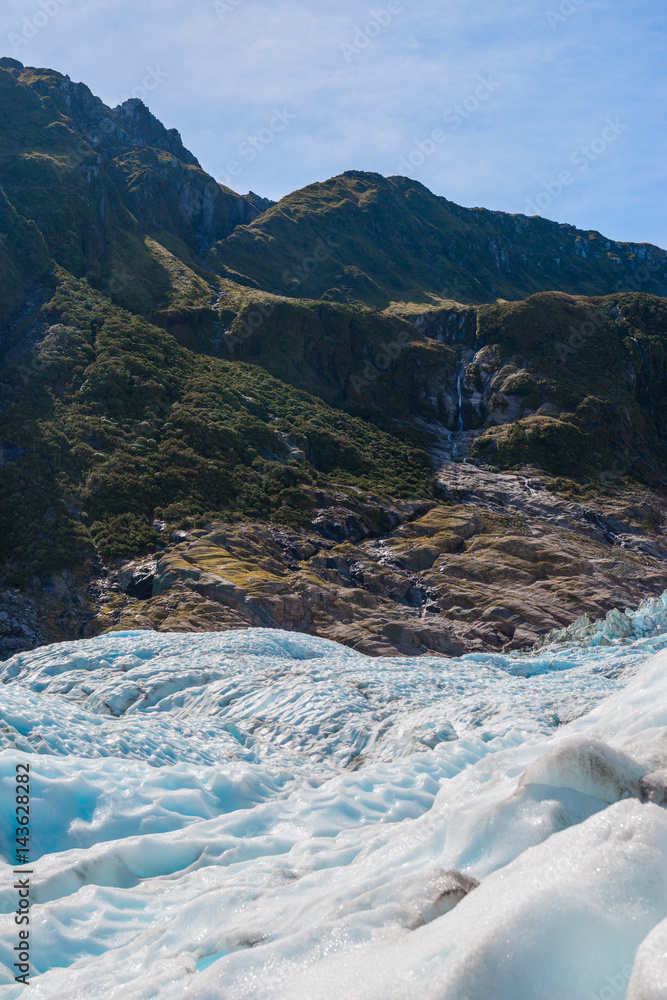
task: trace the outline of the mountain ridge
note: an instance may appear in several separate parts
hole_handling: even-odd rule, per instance
[[[545,289],[577,294],[598,295],[635,288],[664,295],[667,291],[667,252],[651,245],[611,241],[597,233],[535,217],[463,208],[435,195],[416,180],[348,170],[324,182],[317,182],[286,196],[247,226],[241,226],[213,247],[207,259],[218,270],[233,266],[237,281],[240,267],[253,286],[285,295],[344,301],[385,309],[395,301],[434,302],[445,299],[478,304],[499,298],[519,299]],[[294,274],[306,260],[313,270],[301,280]],[[327,251],[319,261],[316,255],[317,246]],[[295,224],[301,230],[295,240]]]
[[[667,298],[667,253],[644,244],[620,244],[549,221],[456,206],[409,179],[352,171],[293,193],[277,203],[227,190],[202,170],[175,130],[167,130],[136,100],[109,110],[86,87],[58,74],[1,60],[0,79],[0,646],[6,653],[51,640],[122,628],[197,630],[268,626],[312,632],[378,655],[519,648],[586,612],[593,616],[664,590],[667,460]]]

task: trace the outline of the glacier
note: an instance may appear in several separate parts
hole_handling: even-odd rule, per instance
[[[123,632],[35,649],[0,664],[0,985],[2,997],[146,1000],[418,1000],[665,1000],[667,991],[667,596],[594,624],[582,619],[531,653],[374,659],[319,637],[262,629],[199,634]],[[14,801],[16,764],[29,762],[31,772],[31,985],[14,982]]]

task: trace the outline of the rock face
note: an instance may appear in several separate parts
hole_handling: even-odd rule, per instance
[[[531,645],[547,632],[570,623],[582,612],[599,619],[612,607],[634,605],[646,594],[659,594],[666,586],[667,542],[642,526],[650,516],[663,522],[667,511],[656,496],[650,511],[643,493],[629,491],[602,499],[596,511],[552,492],[553,483],[481,470],[473,465],[449,463],[440,470],[441,480],[463,500],[449,505],[404,503],[401,510],[387,501],[382,508],[398,526],[374,538],[353,505],[340,496],[337,508],[324,508],[313,517],[313,530],[297,531],[259,525],[219,526],[196,530],[167,548],[154,564],[131,564],[118,575],[118,591],[102,609],[96,626],[110,628],[152,628],[165,631],[201,631],[246,627],[275,627],[322,635],[372,655],[456,654],[478,650],[511,650]],[[145,588],[152,573],[150,597],[132,598],[137,582]]]
[[[40,579],[36,578],[26,587],[19,590],[8,585],[6,580],[0,576],[0,661],[17,653],[51,642],[74,637],[84,637],[89,630],[96,631],[95,621],[99,608],[106,598],[102,596],[106,586],[104,575],[65,572]]]
[[[275,205],[255,194],[237,195],[206,175],[175,129],[167,129],[135,98],[112,109],[65,75],[0,59],[0,546],[0,656],[47,641],[91,635],[108,628],[217,629],[263,625],[320,634],[374,654],[516,649],[581,616],[631,604],[665,589],[667,446],[667,281],[667,253],[655,247],[614,242],[542,219],[460,208],[409,180],[353,171],[294,193]]]
[[[222,186],[202,170],[195,156],[183,146],[178,130],[165,128],[138,99],[131,99],[111,110],[85,86],[54,71],[28,68],[11,59],[0,62],[0,98],[5,112],[0,140],[0,185],[19,218],[11,223],[15,230],[36,218],[50,256],[61,265],[104,286],[119,302],[132,306],[131,286],[149,278],[150,260],[140,246],[132,245],[141,232],[162,230],[184,241],[195,253],[206,252],[214,242],[230,234],[237,225],[251,222],[264,209],[261,199],[243,197]],[[32,241],[38,249],[31,268],[38,271],[45,247],[39,245],[38,232],[24,232],[20,242]]]
[[[365,407],[386,413],[431,435],[434,454],[459,461],[472,457],[485,464],[511,468],[528,462],[554,474],[584,478],[611,471],[616,476],[629,472],[649,481],[666,479],[667,389],[665,362],[666,299],[637,293],[591,298],[544,291],[518,303],[423,309],[410,305],[399,315],[356,310],[327,303],[272,303],[261,323],[257,323],[257,307],[241,308],[223,339],[231,355],[339,405]]]

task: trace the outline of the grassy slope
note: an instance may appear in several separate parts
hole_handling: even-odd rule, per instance
[[[627,472],[652,480],[663,478],[666,455],[664,441],[667,436],[667,300],[650,295],[628,294],[597,298],[574,298],[556,293],[542,293],[520,303],[490,305],[480,309],[479,334],[484,343],[498,344],[506,358],[521,363],[521,380],[508,369],[508,377],[495,380],[498,391],[523,396],[528,408],[534,410],[549,402],[560,412],[556,415],[536,413],[486,432],[476,441],[472,455],[508,468],[527,462],[557,474],[585,477],[600,469]]]
[[[429,303],[444,299],[480,303],[502,298],[513,301],[550,287],[574,294],[604,294],[622,287],[632,289],[636,269],[646,253],[655,259],[655,268],[648,277],[645,290],[663,294],[667,289],[667,257],[663,250],[609,242],[597,233],[586,233],[545,220],[462,208],[432,194],[416,181],[351,171],[322,183],[313,184],[284,198],[248,226],[243,226],[213,247],[207,263],[228,277],[274,293],[350,302],[383,309],[395,302]]]
[[[663,442],[667,436],[667,301],[654,295],[626,294],[593,298],[544,291],[517,303],[493,303],[478,309],[476,336],[468,329],[467,349],[489,348],[484,354],[492,358],[492,385],[484,384],[475,361],[466,368],[466,395],[476,388],[485,395],[487,413],[503,405],[502,400],[518,400],[521,418],[486,430],[474,446],[475,457],[507,468],[532,463],[557,474],[582,478],[619,467],[647,480],[662,478],[666,456]],[[332,404],[376,417],[382,413],[404,420],[417,416],[444,422],[454,431],[459,416],[442,405],[443,390],[453,399],[462,356],[460,346],[427,337],[399,317],[335,303],[275,299],[255,293],[242,303],[226,338],[233,356],[257,365],[283,381],[307,389]],[[466,426],[484,426],[469,407],[465,412]],[[547,403],[554,413],[534,413]]]
[[[257,367],[208,358],[185,350],[169,333],[119,309],[85,283],[59,269],[57,293],[42,310],[43,338],[16,371],[16,401],[0,422],[0,437],[25,452],[5,468],[0,487],[0,555],[17,581],[82,563],[93,553],[92,539],[103,557],[127,556],[150,546],[156,537],[149,524],[154,517],[178,521],[216,516],[270,519],[284,523],[299,523],[308,505],[295,487],[311,483],[323,487],[334,482],[378,490],[394,496],[435,495],[429,457],[415,443],[332,408],[320,400],[284,384]]]
[[[214,241],[229,234],[239,222],[249,222],[261,210],[243,197],[218,184],[200,168],[193,156],[181,146],[179,134],[166,131],[143,106],[110,110],[87,89],[50,70],[18,69],[0,60],[0,185],[15,213],[37,225],[52,259],[77,277],[85,277],[95,287],[111,295],[115,302],[135,312],[148,313],[166,304],[171,284],[169,272],[145,243],[145,233],[164,232],[165,238],[180,241],[186,256],[204,251]]]

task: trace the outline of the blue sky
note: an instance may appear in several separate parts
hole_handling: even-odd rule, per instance
[[[176,127],[207,171],[242,193],[250,190],[275,199],[303,185],[353,168],[415,177],[438,194],[463,205],[534,214],[599,230],[614,239],[652,242],[667,248],[665,101],[667,97],[667,7],[653,0],[380,0],[375,4],[354,0],[3,0],[0,22],[4,53],[31,65],[52,67],[86,84],[112,106],[128,96],[141,96],[167,127]]]

